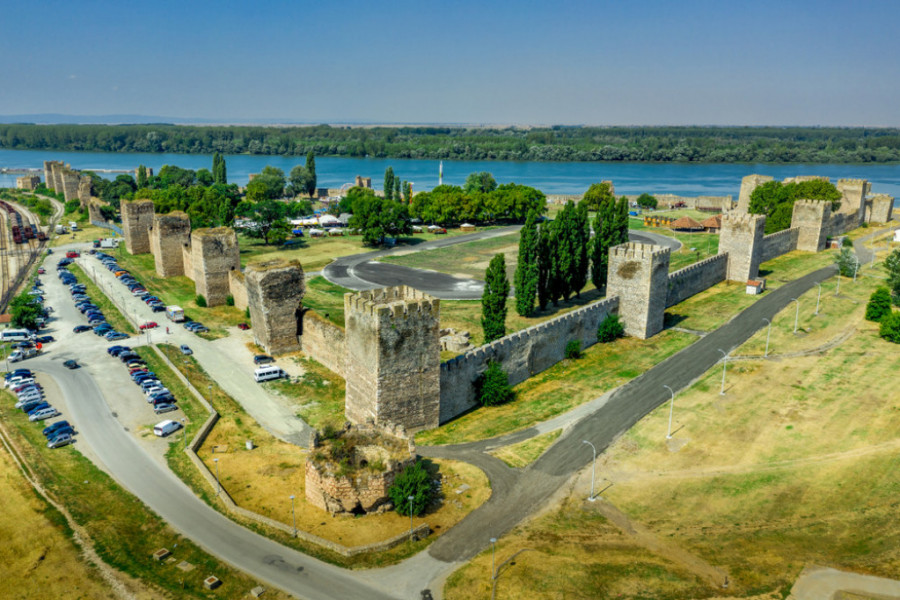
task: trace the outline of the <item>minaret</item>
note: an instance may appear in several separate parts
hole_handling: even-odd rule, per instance
[[[444,184],[442,182],[443,174],[443,163],[444,162],[440,161],[439,170],[439,186]]]

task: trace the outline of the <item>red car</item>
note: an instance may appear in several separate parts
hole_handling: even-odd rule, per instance
[[[249,330],[250,328],[250,326],[246,323],[241,323],[236,326],[241,330]]]
[[[66,258],[76,258],[80,257],[80,252],[76,251],[68,251],[66,254]]]
[[[140,329],[143,330],[151,329],[156,328],[158,327],[158,323],[150,321],[152,322],[147,322],[141,325],[140,324]]]
[[[45,274],[45,269],[42,267],[40,267],[37,271],[38,274]]]

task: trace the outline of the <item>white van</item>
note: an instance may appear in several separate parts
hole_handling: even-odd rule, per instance
[[[155,425],[153,431],[156,436],[165,437],[181,428],[181,423],[173,420],[166,420]]]
[[[263,382],[278,379],[286,376],[286,373],[279,367],[272,365],[268,365],[256,369],[254,372],[254,378],[256,382]]]

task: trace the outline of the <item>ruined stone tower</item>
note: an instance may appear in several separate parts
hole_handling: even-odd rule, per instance
[[[668,274],[670,255],[670,249],[647,244],[627,243],[610,248],[609,252],[607,297],[619,296],[619,314],[623,321],[627,334],[643,339],[649,338],[663,329],[664,314],[668,290]]]
[[[765,216],[752,214],[742,214],[738,212],[728,212],[723,215],[719,246],[719,254],[728,253],[726,279],[730,281],[745,282],[758,276],[761,261],[764,232]]]
[[[256,343],[261,346],[270,354],[278,354],[300,350],[300,345],[298,335],[301,316],[301,302],[305,291],[304,274],[299,261],[275,260],[249,264],[244,274],[253,333]]]
[[[154,214],[154,206],[151,200],[136,200],[128,202],[122,202],[120,206],[122,219],[122,226],[127,251],[133,255],[147,253],[151,251],[149,235],[149,229],[153,226]]]
[[[746,176],[742,179],[738,203],[737,210],[743,213],[748,213],[749,209],[750,197],[755,189],[766,182],[773,181],[773,177],[764,175],[753,174]]]
[[[860,179],[838,179],[836,186],[842,195],[841,205],[837,212],[839,214],[857,215],[859,220],[858,223],[862,223],[865,217],[865,198],[870,189],[870,185],[866,180]]]
[[[831,216],[831,203],[827,201],[811,200],[797,200],[794,204],[793,209],[791,227],[799,230],[797,245],[797,250],[812,252],[817,252],[825,248],[825,243],[828,232],[828,223]]]
[[[60,175],[62,179],[64,198],[67,203],[73,200],[79,200],[79,188],[81,177],[78,172],[67,168],[65,168]]]
[[[891,220],[894,201],[892,196],[885,194],[877,194],[867,201],[867,207],[866,222],[879,223],[886,223]]]
[[[365,423],[368,419],[379,425],[392,426],[401,425],[408,431],[437,427],[439,423],[440,381],[440,348],[439,301],[413,288],[400,286],[345,295],[346,351],[347,364],[345,414],[352,423]]]
[[[90,176],[84,175],[80,177],[77,193],[80,205],[83,209],[88,207],[90,202],[91,197],[92,181]]]
[[[224,305],[230,292],[229,285],[229,271],[240,268],[238,239],[234,230],[227,227],[195,229],[191,234],[191,249],[192,257],[191,264],[193,269],[196,293],[204,296],[209,306]]]
[[[185,274],[182,248],[190,241],[191,226],[189,217],[185,212],[176,211],[171,213],[160,215],[154,215],[150,236],[151,251],[154,256],[156,273],[162,277],[180,276]]]

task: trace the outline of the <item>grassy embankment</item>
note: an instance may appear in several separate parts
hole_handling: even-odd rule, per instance
[[[392,512],[360,518],[334,518],[307,502],[305,496],[305,450],[277,439],[263,429],[237,403],[212,381],[192,357],[183,357],[174,346],[160,345],[161,349],[192,384],[220,414],[220,419],[198,453],[209,469],[216,470],[212,458],[218,458],[222,486],[238,505],[288,525],[292,525],[289,495],[295,495],[295,515],[298,529],[349,546],[372,543],[408,531],[409,519]],[[421,550],[489,497],[490,487],[484,474],[472,466],[452,461],[433,461],[440,470],[446,492],[464,485],[470,486],[467,491],[449,498],[422,517],[417,517],[415,523],[427,522],[436,532],[430,538],[410,544],[402,544],[386,552],[347,558],[250,521],[229,515],[233,519],[280,542],[332,563],[349,567],[368,567],[394,563]],[[168,465],[207,503],[224,512],[211,489],[182,451],[182,444],[174,443],[167,454]],[[306,399],[310,415],[331,423],[334,410],[317,412],[316,404],[334,405],[337,394],[326,385],[311,385]],[[171,388],[180,399],[187,398],[184,408],[193,403],[195,413],[190,416],[196,427],[206,419],[205,411],[188,393]],[[166,385],[178,381],[171,370],[157,358],[147,361]],[[311,364],[307,374],[313,381],[325,376]],[[255,446],[252,451],[245,450],[245,440],[252,440]],[[340,394],[339,414],[343,415],[343,395]]]
[[[86,288],[86,293],[102,312],[111,326],[117,331],[134,335],[138,332],[128,319],[126,319],[105,293],[104,294],[78,264],[72,264],[68,266],[70,273],[74,274],[78,282],[84,284]],[[126,294],[128,290],[124,290]]]
[[[41,431],[43,424],[28,422],[27,416],[13,408],[14,398],[5,391],[0,396],[0,419],[22,458],[36,478],[55,500],[66,508],[91,539],[95,549],[105,563],[152,588],[155,597],[208,598],[210,594],[203,589],[203,579],[214,573],[223,583],[216,595],[240,598],[259,582],[212,557],[166,525],[164,521],[81,454],[76,445],[54,450],[47,449]],[[162,547],[173,551],[174,561],[157,562],[150,555]],[[195,568],[184,572],[175,565],[184,560]],[[288,596],[273,590],[273,597],[284,598]],[[61,582],[61,573],[54,573],[53,577]],[[56,521],[55,526],[65,531],[64,526]]]
[[[130,272],[151,292],[157,296],[167,305],[177,305],[182,307],[189,318],[201,322],[211,330],[208,334],[199,334],[209,340],[226,336],[225,328],[249,321],[245,313],[232,306],[223,305],[204,308],[198,307],[196,303],[196,291],[194,282],[185,276],[169,277],[160,277],[156,274],[153,254],[132,255],[125,249],[124,244],[120,244],[119,249],[110,252],[122,267]]]
[[[559,429],[548,433],[534,437],[519,443],[503,447],[489,452],[499,458],[509,466],[515,468],[521,468],[530,464],[536,460],[558,439],[563,430]]]
[[[675,400],[674,440],[665,442],[669,406],[660,406],[621,438],[598,460],[597,473],[603,480],[605,502],[586,503],[588,471],[551,511],[520,526],[497,544],[497,562],[526,547],[535,550],[522,554],[500,579],[498,598],[582,598],[615,597],[668,599],[718,597],[726,593],[707,584],[702,564],[729,576],[728,595],[784,597],[804,565],[815,564],[893,578],[900,577],[900,527],[896,521],[897,493],[900,489],[900,413],[893,375],[900,366],[897,347],[878,338],[876,324],[862,320],[868,295],[880,282],[878,269],[871,269],[854,284],[846,280],[835,298],[836,279],[824,283],[819,316],[815,316],[816,288],[800,297],[800,335],[793,334],[795,307],[791,304],[773,319],[770,359],[741,360],[729,364],[725,396],[718,395],[722,367],[718,365]],[[445,596],[449,600],[479,596],[486,592],[491,558],[488,551],[449,578]],[[732,354],[761,356],[765,348],[765,328]]]
[[[436,429],[418,434],[417,442],[424,445],[460,443],[493,437],[529,427],[535,423],[551,418],[598,397],[632,379],[676,352],[688,346],[696,339],[693,335],[668,329],[650,339],[624,338],[610,344],[598,344],[586,350],[581,359],[564,361],[514,387],[516,398],[504,406],[478,408]],[[666,316],[666,326],[677,326],[699,331],[710,331],[717,328],[755,301],[756,297],[745,294],[745,285],[723,282],[668,309]],[[763,264],[762,268],[773,288],[833,261],[833,254],[824,252],[815,254],[793,252]]]

